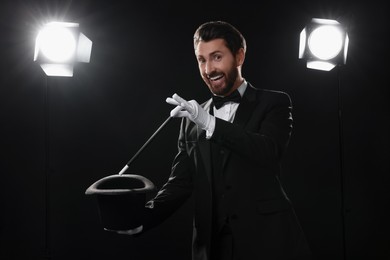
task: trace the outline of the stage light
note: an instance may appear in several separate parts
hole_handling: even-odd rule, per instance
[[[346,64],[347,54],[348,50],[349,38],[347,33],[338,21],[326,19],[313,18],[309,24],[300,32],[299,54],[299,58],[307,60],[307,68],[328,71],[332,70],[336,66]]]
[[[349,40],[348,34],[338,21],[333,20],[313,18],[309,24],[300,32],[299,53],[299,59],[305,59],[307,68],[328,71],[332,70],[334,67],[338,66],[337,71],[337,86],[338,124],[339,160],[341,207],[342,243],[342,249],[344,257],[346,256],[346,244],[345,240],[346,232],[346,200],[345,191],[346,177],[344,173],[344,149],[342,115],[342,96],[340,75],[341,73],[340,65],[346,64]]]
[[[92,49],[92,41],[79,31],[79,24],[75,23],[59,22],[51,22],[42,27],[36,37],[35,42],[34,61],[38,62],[47,76],[55,76],[72,77],[74,64],[77,62],[89,63]],[[45,117],[44,138],[45,148],[44,146],[45,176],[45,239],[44,243],[45,249],[45,258],[51,258],[50,237],[51,232],[50,209],[50,179],[51,175],[50,168],[50,161],[51,157],[50,152],[51,148],[50,139],[50,119],[49,82],[46,78],[45,83],[44,99]]]
[[[39,62],[41,67],[48,76],[57,76],[72,77],[74,64],[76,62],[82,62],[87,63],[89,62],[92,48],[92,41],[79,31],[79,24],[75,23],[57,22],[49,22],[39,32],[36,38],[34,60]]]

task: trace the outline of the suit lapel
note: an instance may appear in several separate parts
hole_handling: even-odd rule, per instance
[[[234,119],[234,123],[244,127],[250,118],[254,109],[256,104],[255,99],[256,101],[256,92],[252,86],[248,83],[248,85],[241,102],[237,109],[236,114]]]
[[[209,182],[211,183],[212,166],[211,157],[211,146],[210,141],[206,139],[206,131],[197,127],[198,143],[199,150],[202,158],[207,175]],[[205,102],[204,107],[203,107],[205,110],[210,112],[210,109],[212,109],[211,102],[212,104],[212,99],[209,99],[209,100]]]
[[[256,105],[256,91],[249,83],[243,97],[237,110],[233,123],[244,127],[250,118],[254,109]],[[211,157],[211,146],[210,141],[206,139],[206,132],[198,127],[197,129],[198,141],[198,145],[201,156],[206,170],[207,176],[211,183],[212,166]],[[222,159],[222,164],[223,170],[232,151],[228,150],[227,151]],[[212,108],[211,104],[213,99],[209,99],[209,100],[205,102],[203,107],[206,111],[210,111]]]
[[[236,113],[233,123],[239,125],[243,127],[245,127],[245,126],[250,118],[254,109],[256,105],[256,92],[254,88],[248,83],[248,85],[243,97],[237,110]],[[226,165],[226,164],[231,153],[231,151],[227,150],[224,155],[222,159],[222,170],[223,172]]]

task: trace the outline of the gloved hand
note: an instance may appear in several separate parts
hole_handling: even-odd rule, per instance
[[[207,112],[194,100],[187,101],[182,98],[175,93],[170,99],[169,96],[166,100],[167,103],[178,106],[169,112],[171,117],[184,117],[188,118],[196,124],[202,129],[207,130],[209,126],[213,116],[212,116]]]

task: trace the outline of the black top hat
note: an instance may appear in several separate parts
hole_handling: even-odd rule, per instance
[[[146,193],[150,192],[155,190],[155,185],[148,179],[142,176],[133,174],[124,174],[120,175],[116,174],[102,178],[91,185],[85,192],[86,195],[96,195],[97,199],[100,216],[104,229],[111,231],[127,230],[136,228],[142,225],[142,222],[144,215],[146,199]]]

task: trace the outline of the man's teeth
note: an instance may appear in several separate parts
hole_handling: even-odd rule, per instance
[[[214,81],[219,79],[223,77],[223,75],[216,75],[218,76],[210,77],[210,80]]]

